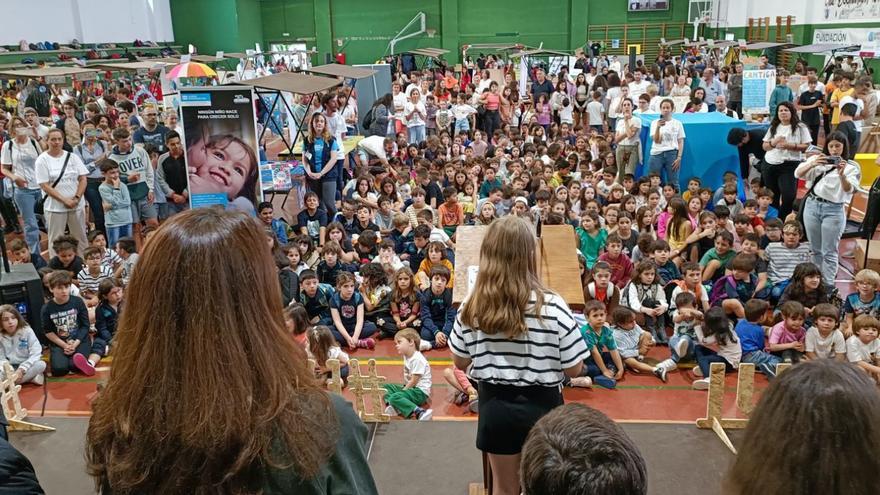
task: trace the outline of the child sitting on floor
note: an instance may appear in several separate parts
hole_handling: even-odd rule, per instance
[[[376,325],[365,319],[364,299],[361,294],[355,291],[355,277],[351,273],[341,272],[337,277],[336,293],[330,298],[330,311],[334,326],[331,330],[337,341],[341,344],[346,344],[349,349],[364,348],[371,349],[375,348],[375,341],[371,337],[377,330]]]
[[[624,287],[629,281],[631,277],[633,266],[632,262],[627,255],[622,252],[623,248],[623,244],[621,239],[616,233],[608,236],[605,245],[605,252],[598,257],[598,261],[607,263],[611,269],[611,282],[619,288]]]
[[[585,303],[594,300],[601,302],[604,306],[607,314],[611,314],[618,305],[620,300],[621,290],[615,285],[610,282],[612,275],[612,269],[608,262],[604,261],[599,261],[593,266],[592,273],[592,281],[588,282],[584,287],[584,295]]]
[[[880,340],[878,340],[878,332],[880,332],[880,320],[869,315],[860,315],[853,320],[853,335],[847,341],[847,357],[850,362],[855,364],[868,373],[880,384],[880,367],[877,363],[877,357],[880,352]]]
[[[806,332],[804,328],[805,314],[805,307],[797,301],[788,301],[781,306],[782,321],[775,325],[771,330],[769,341],[769,350],[781,358],[784,362],[797,363],[803,358],[805,349],[805,338]]]
[[[292,340],[304,349],[308,349],[308,331],[312,326],[309,320],[308,312],[303,305],[298,302],[294,302],[283,309],[283,315],[286,329],[290,333]]]
[[[635,321],[635,316],[630,308],[618,307],[612,313],[613,326],[612,330],[617,349],[625,365],[635,372],[652,373],[664,382],[667,381],[667,369],[659,366],[653,366],[643,362],[643,358],[654,345],[651,335],[638,327]]]
[[[725,364],[726,372],[730,372],[738,369],[742,354],[741,345],[732,325],[722,308],[715,307],[706,312],[703,324],[695,329],[700,343],[696,347],[694,352],[702,377],[692,382],[692,388],[696,390],[708,390],[710,381],[709,375],[711,363],[717,362]],[[717,343],[718,351],[705,346]]]
[[[16,384],[20,384],[32,382],[37,385],[43,385],[46,363],[41,359],[42,348],[34,332],[15,307],[9,304],[0,306],[0,325],[3,329],[0,333],[0,361],[8,361],[15,371],[13,379]]]
[[[73,279],[67,270],[57,270],[48,275],[47,282],[53,297],[42,307],[41,314],[43,330],[49,343],[51,372],[53,376],[64,376],[76,369],[88,376],[95,375],[94,367],[89,365],[86,356],[90,350],[89,331],[90,327],[88,311],[85,304],[81,298],[69,295]]]
[[[692,358],[697,341],[696,328],[702,324],[704,313],[695,308],[696,299],[693,293],[687,292],[680,292],[673,298],[674,309],[672,313],[673,327],[673,335],[670,339],[669,344],[671,355],[669,359],[660,364],[673,370],[681,360]]]
[[[581,334],[591,354],[586,359],[580,377],[572,378],[569,384],[574,387],[590,387],[593,382],[605,388],[612,389],[616,387],[616,381],[623,377],[624,370],[623,365],[612,331],[606,324],[606,314],[603,304],[597,301],[592,301],[584,305],[584,313],[587,318],[587,324],[582,327]]]
[[[386,391],[385,400],[388,405],[384,413],[394,416],[398,414],[406,418],[412,417],[421,421],[432,419],[433,410],[422,408],[430,398],[432,379],[430,366],[427,360],[419,350],[420,344],[420,337],[414,329],[403,329],[395,335],[395,345],[397,352],[404,357],[404,385],[392,384],[386,384],[382,386]]]
[[[461,405],[466,404],[470,413],[478,413],[478,392],[476,388],[476,382],[472,381],[465,372],[453,366],[444,370],[444,378],[448,384],[456,390],[455,396],[452,401],[456,405]]]
[[[391,313],[396,327],[391,335],[405,328],[417,328],[422,325],[419,319],[420,309],[420,303],[418,293],[414,287],[414,279],[412,271],[407,267],[403,267],[397,271],[392,279],[392,284]]]
[[[445,267],[449,273],[449,279],[446,286],[452,289],[454,280],[454,269],[452,263],[446,258],[446,246],[441,242],[433,241],[428,243],[427,248],[427,256],[421,263],[416,274],[416,280],[419,287],[423,290],[427,289],[431,284],[431,278],[432,268],[440,266]]]
[[[49,260],[48,266],[54,270],[67,270],[71,275],[71,277],[76,277],[83,268],[83,259],[77,253],[78,242],[72,237],[68,235],[63,235],[56,238],[52,243],[53,250],[57,254]]]
[[[742,362],[755,364],[756,368],[770,378],[776,377],[776,367],[780,361],[779,357],[765,351],[765,331],[761,324],[769,311],[769,304],[766,300],[751,299],[744,306],[745,318],[738,321],[735,327],[735,331],[740,341],[742,352]]]
[[[841,329],[845,337],[849,337],[852,333],[852,325],[854,318],[863,314],[867,314],[876,318],[880,317],[880,282],[880,274],[871,269],[864,269],[857,272],[854,279],[857,290],[846,297],[844,304],[843,312],[845,316]]]
[[[656,266],[652,260],[643,260],[636,265],[631,282],[622,291],[621,304],[630,308],[637,313],[637,322],[653,336],[655,343],[665,345],[668,341],[665,330],[665,315],[668,307],[663,289],[656,279]]]
[[[728,268],[732,273],[715,281],[710,296],[710,302],[713,307],[721,307],[728,314],[732,314],[739,318],[744,318],[744,309],[743,304],[753,297],[757,283],[757,277],[753,272],[755,265],[755,256],[746,254],[738,254],[730,262]]]
[[[839,321],[839,311],[835,305],[824,303],[816,306],[813,311],[814,325],[807,330],[805,341],[806,358],[811,359],[836,359],[842,362],[846,362],[846,345],[844,337],[841,331],[837,329]]]
[[[329,382],[332,378],[332,372],[327,366],[327,359],[335,359],[339,360],[340,366],[340,375],[342,380],[346,380],[349,374],[349,357],[347,353],[342,350],[339,344],[328,327],[323,325],[317,325],[306,332],[308,339],[308,353],[309,357],[315,360],[316,369],[315,370],[316,377]]]
[[[419,351],[445,347],[455,321],[456,311],[452,304],[452,290],[447,287],[450,276],[450,270],[444,266],[436,266],[431,270],[430,286],[421,292],[420,297],[421,342],[419,347]]]

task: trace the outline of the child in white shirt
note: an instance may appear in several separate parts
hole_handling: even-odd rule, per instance
[[[383,386],[386,391],[385,400],[388,405],[384,413],[391,415],[399,414],[404,417],[408,418],[412,417],[421,421],[430,420],[432,416],[432,410],[420,407],[427,402],[430,396],[432,384],[431,370],[428,361],[418,349],[421,342],[419,334],[409,327],[396,333],[394,338],[397,351],[404,357],[404,385],[388,384]]]
[[[843,333],[837,329],[839,322],[839,312],[835,306],[827,303],[821,303],[814,307],[812,313],[814,324],[807,331],[805,339],[805,349],[808,359],[834,359],[845,362],[847,350]]]
[[[853,335],[846,341],[847,347],[847,357],[850,362],[855,364],[868,373],[880,384],[880,366],[877,366],[877,354],[880,349],[880,340],[878,340],[878,332],[880,332],[880,320],[870,315],[860,315],[854,319],[852,327],[853,329]]]

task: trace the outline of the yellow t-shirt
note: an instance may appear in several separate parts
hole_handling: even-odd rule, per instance
[[[842,99],[847,96],[852,96],[854,93],[854,88],[850,87],[848,90],[844,91],[838,88],[832,93],[831,102],[838,102]],[[831,124],[835,125],[839,124],[840,120],[840,107],[839,105],[833,108]]]

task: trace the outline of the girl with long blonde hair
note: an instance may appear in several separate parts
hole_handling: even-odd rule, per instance
[[[494,494],[499,495],[520,494],[518,479],[520,451],[531,426],[542,416],[563,402],[560,387],[565,376],[578,377],[588,351],[566,302],[542,284],[537,272],[535,235],[530,223],[516,216],[507,216],[491,222],[481,246],[479,270],[473,291],[464,302],[449,340],[455,366],[464,372],[471,365],[470,376],[479,382],[479,419],[476,446],[488,454],[493,473]]]

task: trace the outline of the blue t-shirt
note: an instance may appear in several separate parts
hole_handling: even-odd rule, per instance
[[[353,331],[357,322],[357,307],[364,304],[362,295],[356,291],[349,300],[343,300],[338,290],[332,297],[330,303],[331,308],[337,309],[344,327],[349,331]]]
[[[875,317],[880,317],[880,294],[876,293],[872,301],[866,303],[861,300],[858,292],[854,292],[846,297],[844,305],[844,314],[853,314],[853,318],[865,314]]]
[[[314,140],[314,155],[308,160],[312,163],[314,172],[319,173],[322,171],[325,164],[323,161],[323,153],[326,142],[320,137]],[[337,179],[337,171],[334,169],[326,174],[322,179],[323,180]],[[333,140],[329,150],[339,152],[339,147],[337,142]]]
[[[735,326],[735,331],[740,341],[743,356],[755,351],[763,351],[765,347],[765,334],[761,325],[755,323],[751,323],[742,318]]]

